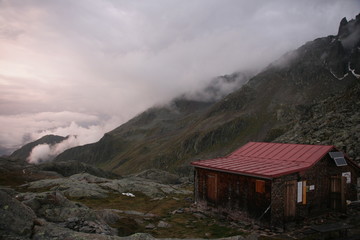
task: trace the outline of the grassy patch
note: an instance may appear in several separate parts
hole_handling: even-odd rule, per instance
[[[80,202],[94,209],[108,209],[129,210],[138,211],[144,213],[151,213],[157,215],[162,215],[169,210],[174,209],[185,206],[185,203],[176,199],[184,198],[184,195],[178,196],[179,195],[169,196],[165,198],[153,199],[139,192],[132,192],[137,197],[130,197],[117,193],[113,193],[109,194],[107,198],[102,199],[90,198],[73,198],[69,197],[70,200]]]
[[[29,171],[23,172],[23,170],[21,170],[15,169],[17,170],[7,171],[0,171],[0,185],[3,186],[7,186],[11,187],[16,188],[23,184],[25,184],[29,182],[35,181],[43,179],[48,179],[57,178],[54,176],[49,176],[40,172],[33,171]]]
[[[190,210],[192,202],[186,199],[191,195],[173,195],[157,199],[152,199],[141,193],[134,192],[136,197],[132,198],[116,193],[109,194],[108,198],[102,199],[74,198],[69,199],[80,202],[94,209],[116,209],[124,211],[118,214],[123,217],[115,224],[111,227],[117,228],[120,236],[127,236],[137,232],[145,232],[159,238],[217,238],[244,234],[236,228],[232,228],[230,224],[226,223],[223,219],[218,219],[211,217],[204,216],[200,217],[193,214]],[[164,228],[157,226],[161,220],[171,225],[170,227]],[[143,213],[139,215],[125,211],[135,211]],[[146,214],[152,214],[156,216],[143,216]],[[182,210],[176,213],[175,210]],[[153,227],[147,227],[151,225]]]
[[[18,171],[8,172],[1,172],[0,177],[0,185],[4,186],[8,186],[13,187],[26,183],[26,179],[23,176],[23,175],[22,171],[16,170]]]
[[[208,217],[201,219],[197,218],[191,213],[182,213],[168,216],[165,218],[163,220],[171,224],[171,228],[157,228],[150,232],[153,236],[160,238],[164,237],[175,238],[214,238],[227,237],[237,235],[242,235],[245,233],[234,228],[230,227],[230,225],[223,222],[219,221],[219,219]]]

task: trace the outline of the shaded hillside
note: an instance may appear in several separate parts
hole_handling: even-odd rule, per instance
[[[192,160],[200,158],[207,158],[225,154],[249,141],[272,141],[294,127],[302,116],[313,106],[332,96],[340,98],[344,94],[352,94],[346,90],[357,84],[360,71],[360,33],[360,14],[357,19],[348,22],[345,18],[341,22],[338,35],[321,38],[307,43],[296,50],[288,53],[251,79],[243,87],[218,101],[214,103],[180,99],[175,100],[167,107],[150,109],[116,129],[108,133],[97,143],[68,150],[56,158],[60,160],[73,159],[95,164],[104,168],[118,173],[125,174],[136,172],[154,167],[185,174],[188,164]]]
[[[29,156],[33,148],[38,145],[42,144],[46,144],[53,145],[61,142],[68,138],[66,137],[65,137],[54,135],[47,135],[33,142],[29,143],[25,145],[19,149],[13,152],[9,157],[12,159],[20,159],[26,161],[26,160]]]
[[[151,154],[157,151],[162,152],[162,144],[166,144],[175,136],[181,134],[183,130],[199,119],[202,114],[214,104],[216,99],[220,98],[231,90],[240,88],[249,78],[247,74],[237,73],[232,74],[219,77],[212,80],[209,86],[202,90],[178,97],[165,106],[153,107],[142,113],[121,126],[106,134],[99,142],[70,149],[59,155],[55,160],[66,160],[73,159],[89,163],[94,163],[97,165],[113,171],[133,157],[145,154]],[[109,166],[110,159],[117,158],[119,153],[126,156],[119,161],[113,160]],[[140,170],[151,168],[152,162],[142,166]],[[137,166],[134,166],[133,172],[137,172]],[[130,173],[130,171],[125,171],[124,173]],[[156,167],[160,168],[159,163]],[[118,174],[122,171],[116,171]]]
[[[346,153],[360,164],[360,147],[358,143],[360,140],[360,83],[357,83],[343,94],[335,96],[332,96],[316,104],[310,105],[299,118],[298,122],[294,127],[294,128],[275,140],[273,141],[277,142],[302,143],[311,144],[322,144],[327,145],[332,144]]]
[[[0,146],[0,156],[7,156],[5,155],[9,154],[9,152],[7,148],[3,147]]]

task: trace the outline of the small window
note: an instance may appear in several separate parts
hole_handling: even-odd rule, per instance
[[[261,180],[256,180],[256,192],[259,193],[265,193],[265,181]]]
[[[334,159],[336,166],[346,166],[347,164],[347,163],[344,157],[338,157],[334,158]]]
[[[344,159],[344,154],[341,152],[329,152],[330,157],[333,159],[336,165],[336,166],[340,167],[338,166],[346,166],[347,164],[345,157]]]

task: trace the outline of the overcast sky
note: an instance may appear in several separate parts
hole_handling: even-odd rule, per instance
[[[261,69],[282,54],[318,37],[336,34],[341,17],[354,18],[360,9],[360,1],[310,0],[297,1],[283,0],[255,0],[251,1],[239,0],[107,0],[50,0],[0,0],[0,147],[13,148],[49,133],[84,135],[79,144],[98,140],[103,133],[111,130],[138,113],[155,104],[162,103],[183,92],[201,87],[213,77],[240,70]]]

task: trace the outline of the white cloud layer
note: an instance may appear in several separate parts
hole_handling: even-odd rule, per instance
[[[341,17],[354,18],[360,8],[360,2],[355,0],[309,0],[299,1],[277,0],[273,1],[259,0],[252,1],[238,0],[196,0],[192,1],[174,0],[115,0],[76,0],[55,0],[51,1],[33,0],[0,0],[0,147],[16,146],[48,132],[73,131],[77,130],[90,133],[96,128],[106,130],[110,126],[118,124],[151,106],[165,101],[190,89],[195,89],[205,85],[207,80],[219,75],[228,74],[238,70],[253,70],[260,69],[287,51],[293,49],[314,38],[336,33]]]
[[[102,119],[94,115],[71,112],[42,112],[35,114],[25,114],[0,116],[0,126],[2,126],[0,133],[0,146],[13,151],[14,150],[24,144],[38,139],[46,135],[52,134],[62,136],[66,136],[71,135],[76,136],[76,139],[69,138],[65,144],[72,147],[98,141],[103,135],[105,133],[117,127],[120,121],[122,120],[114,117],[112,118]],[[65,146],[61,146],[61,149],[65,149],[70,148]],[[43,147],[41,152],[45,152]]]
[[[64,151],[70,148],[81,145],[81,141],[85,140],[84,139],[80,139],[79,140],[77,136],[70,135],[68,138],[57,144],[52,145],[46,144],[40,144],[34,147],[31,152],[27,159],[28,162],[31,163],[36,164],[52,160],[58,155]],[[92,140],[94,140],[94,136],[92,136]]]

